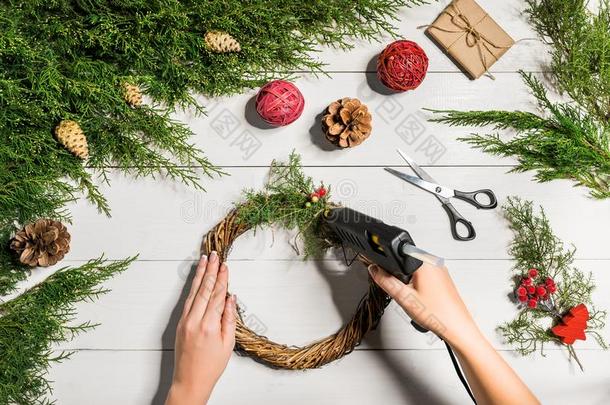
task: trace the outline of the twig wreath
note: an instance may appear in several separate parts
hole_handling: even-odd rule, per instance
[[[323,214],[332,204],[329,199],[329,194],[323,184],[314,190],[314,181],[303,174],[299,156],[293,153],[290,157],[288,164],[273,162],[270,171],[269,180],[264,189],[257,192],[251,190],[245,191],[245,201],[237,206],[205,236],[202,249],[206,254],[215,250],[223,260],[227,259],[233,242],[241,235],[247,231],[269,226],[278,226],[289,230],[299,229],[293,245],[298,252],[296,244],[298,238],[304,243],[304,257],[318,255],[326,249],[338,246],[338,242],[326,231],[323,222]],[[236,333],[236,350],[274,367],[285,369],[305,369],[316,368],[343,357],[354,349],[368,332],[375,329],[390,300],[386,293],[370,280],[368,291],[359,303],[352,318],[338,332],[302,347],[278,343],[256,333],[245,324],[239,306]],[[357,257],[364,265],[370,264],[365,257]]]

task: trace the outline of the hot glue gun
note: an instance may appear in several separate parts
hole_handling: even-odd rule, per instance
[[[425,262],[439,266],[443,264],[443,260],[416,247],[409,233],[401,228],[389,225],[381,221],[349,208],[340,207],[330,209],[325,216],[326,223],[342,243],[343,247],[348,246],[357,253],[365,257],[390,273],[403,282],[408,283],[413,273]]]

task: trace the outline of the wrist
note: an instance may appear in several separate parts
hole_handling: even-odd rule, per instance
[[[198,404],[196,405],[206,404],[211,393],[211,388],[206,387],[205,384],[197,385],[174,381],[170,388],[167,400],[166,405],[183,405]]]

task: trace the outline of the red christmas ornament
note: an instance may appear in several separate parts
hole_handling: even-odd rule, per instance
[[[517,292],[518,296],[525,296],[527,295],[527,291],[525,287],[521,286],[517,289]]]
[[[522,283],[527,286],[532,284],[532,279],[528,277],[524,277],[526,278],[523,278]]]
[[[584,304],[580,304],[569,310],[568,314],[563,316],[561,323],[552,328],[551,331],[560,338],[563,343],[568,345],[572,344],[577,340],[586,340],[586,336],[584,332],[587,326],[587,322],[589,318],[589,313],[587,308]]]
[[[527,295],[518,295],[518,299],[520,302],[524,302],[528,300],[528,299]]]
[[[428,58],[425,52],[419,45],[412,41],[406,40],[398,40],[388,45],[381,53],[378,58],[377,69],[377,76],[382,83],[389,88],[396,91],[405,91],[414,89],[418,87],[424,79],[428,68]]]
[[[528,300],[527,304],[529,308],[533,308],[532,309],[537,307],[537,300],[533,298]]]
[[[259,91],[256,98],[256,110],[263,120],[274,126],[282,126],[290,124],[300,117],[304,108],[304,97],[298,88],[292,83],[282,80],[276,80],[266,84]]]
[[[528,286],[527,289],[528,294],[535,294],[536,290],[537,289],[533,286]]]
[[[327,193],[327,189],[322,186],[316,190],[316,192],[319,197],[324,197]]]
[[[530,277],[534,278],[535,277],[538,275],[538,270],[534,268],[531,268],[528,273]]]

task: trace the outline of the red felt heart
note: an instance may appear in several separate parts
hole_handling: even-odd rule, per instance
[[[564,344],[573,344],[577,340],[586,340],[586,336],[584,332],[587,326],[587,322],[589,318],[589,314],[588,310],[584,304],[580,304],[570,309],[569,313],[563,316],[561,323],[552,328],[551,330],[555,335],[559,337]]]

